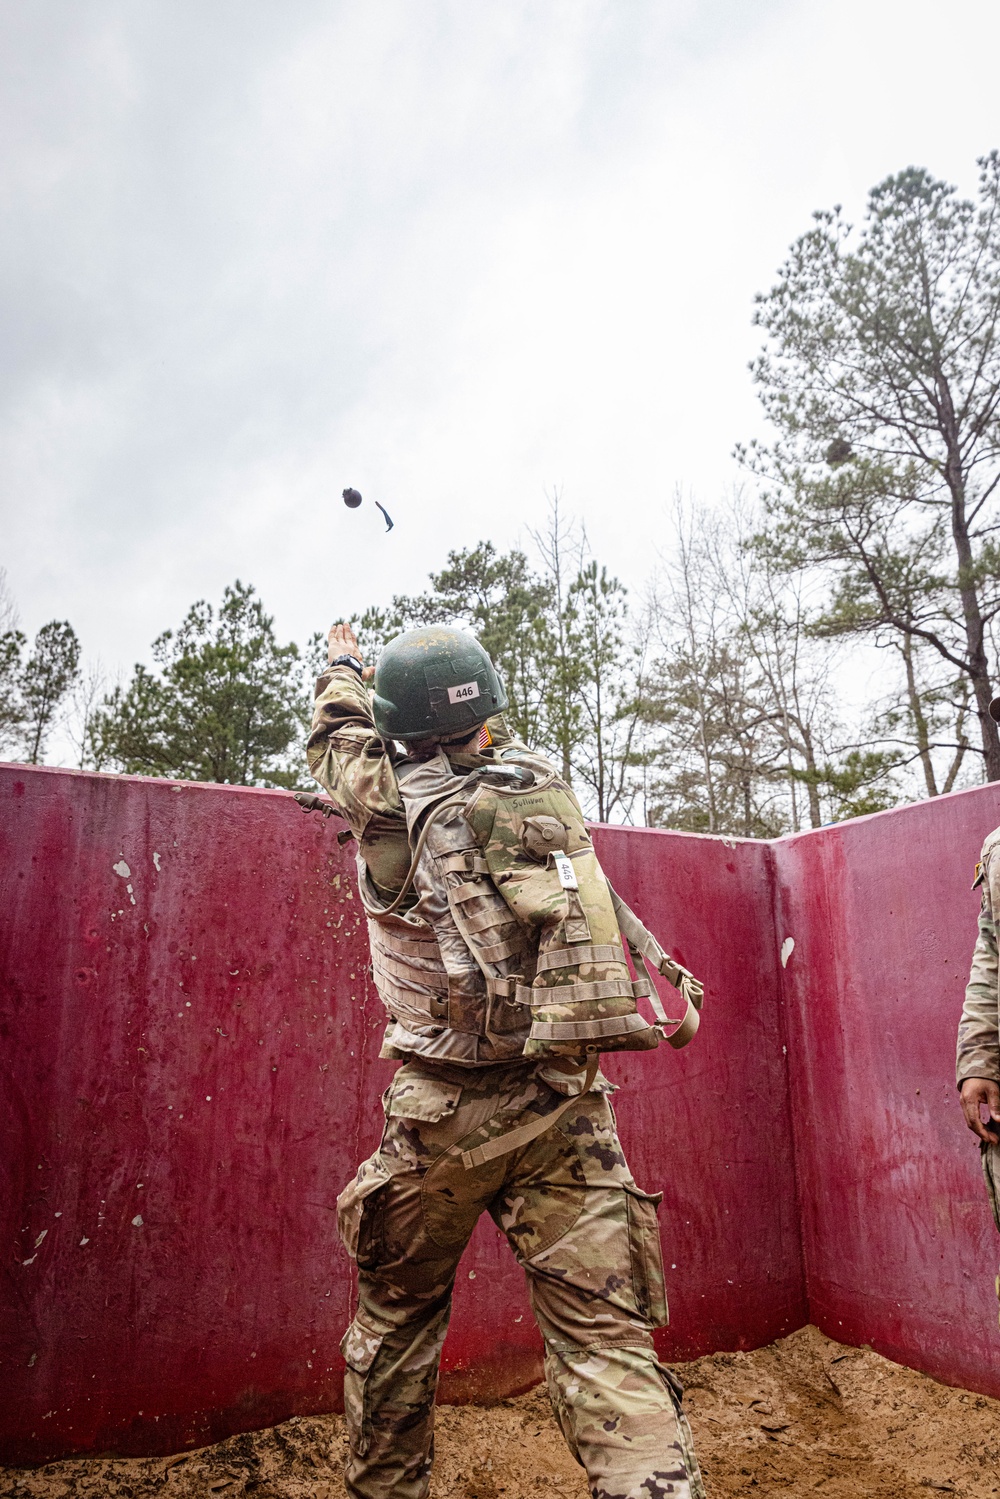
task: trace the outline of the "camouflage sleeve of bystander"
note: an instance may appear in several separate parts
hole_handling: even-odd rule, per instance
[[[994,903],[1000,891],[994,889],[1000,880],[1000,828],[986,839],[977,876],[983,891],[978,931],[958,1034],[957,1053],[957,1081],[959,1085],[968,1078],[982,1078],[1000,1082],[1000,1003],[998,997],[998,945]]]

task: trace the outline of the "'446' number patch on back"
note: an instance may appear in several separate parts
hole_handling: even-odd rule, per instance
[[[475,699],[480,696],[480,689],[477,680],[448,688],[448,699],[451,704],[459,703]]]

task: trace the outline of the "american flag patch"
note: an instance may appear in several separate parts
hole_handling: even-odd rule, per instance
[[[493,744],[492,737],[488,725],[484,724],[480,730],[478,744],[479,751],[483,751]]]

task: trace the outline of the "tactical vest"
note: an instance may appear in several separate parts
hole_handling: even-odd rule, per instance
[[[469,791],[466,777],[455,776],[443,754],[399,780],[411,829],[427,800],[432,812],[412,874],[418,901],[407,911],[383,908],[359,858],[361,899],[367,913],[374,983],[390,1015],[409,1033],[423,1041],[417,1049],[427,1052],[425,1030],[431,1028],[484,1038],[489,1043],[487,1060],[509,1060],[522,1055],[530,1024],[526,1008],[508,1001],[503,979],[533,971],[534,933],[520,926],[488,878],[486,866],[462,813]]]
[[[404,1029],[433,1027],[485,1037],[495,1058],[596,1055],[599,1051],[653,1049],[669,1021],[648,979],[632,980],[623,945],[624,932],[641,975],[640,957],[652,962],[681,989],[687,1002],[683,1026],[668,1038],[674,1046],[685,1044],[696,1028],[701,986],[671,960],[612,891],[600,867],[575,796],[545,760],[522,751],[505,753],[501,762],[458,776],[441,750],[431,760],[398,767],[399,785],[414,853],[409,879],[418,898],[410,910],[402,910],[405,891],[388,907],[381,903],[359,858],[361,895],[368,916],[374,981],[387,1010]],[[637,1010],[636,998],[650,997],[659,1022],[652,1026]]]

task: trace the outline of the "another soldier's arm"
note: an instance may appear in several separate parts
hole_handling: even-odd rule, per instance
[[[960,1088],[963,1113],[969,1128],[986,1142],[995,1143],[995,1135],[1000,1134],[1000,1012],[998,1006],[998,940],[990,892],[986,885],[979,920],[979,933],[974,953],[958,1035],[957,1060],[957,1078]],[[987,1109],[994,1134],[990,1134],[982,1119],[982,1110]]]

